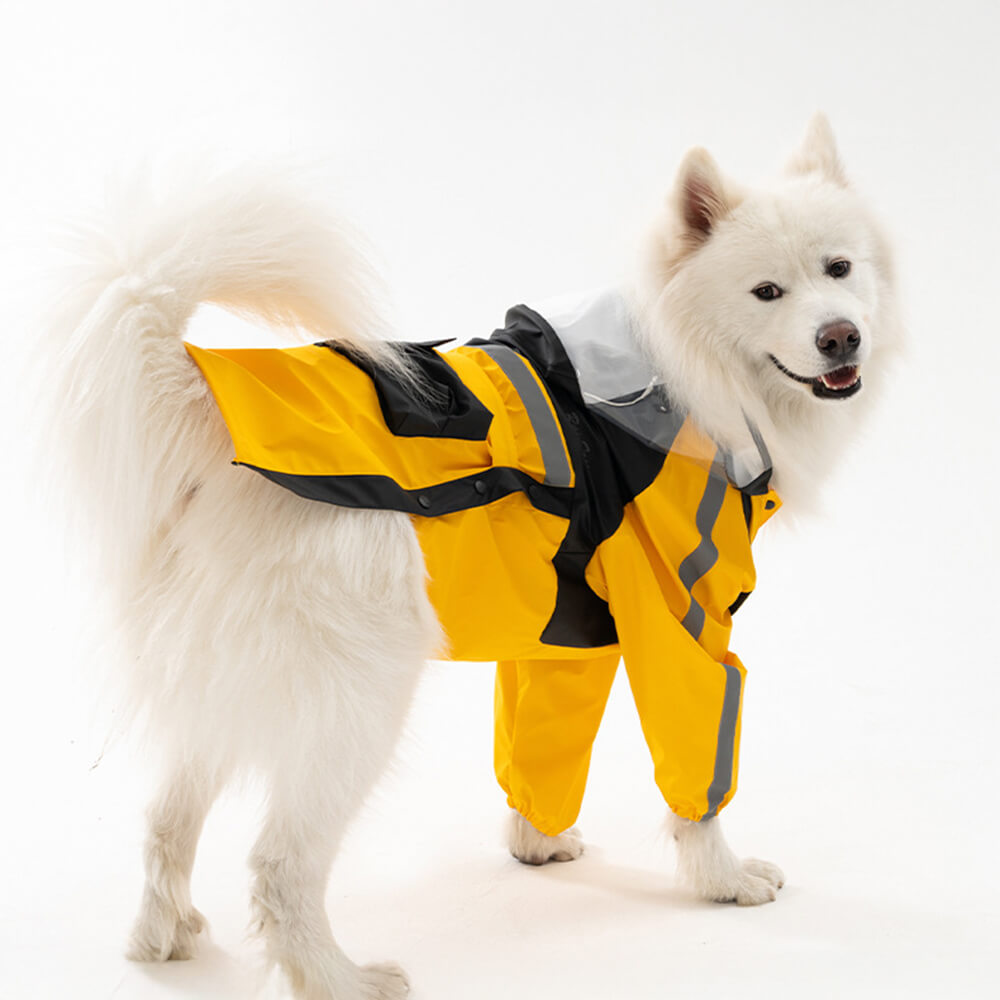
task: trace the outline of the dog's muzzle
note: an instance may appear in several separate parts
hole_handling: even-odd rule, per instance
[[[859,365],[845,365],[819,375],[810,377],[798,375],[787,368],[773,355],[769,355],[770,359],[781,372],[791,379],[810,387],[815,396],[826,399],[847,399],[861,390],[862,383]]]
[[[854,323],[845,319],[838,319],[824,324],[818,329],[815,340],[817,351],[832,362],[838,365],[816,376],[803,376],[793,372],[782,364],[772,353],[769,358],[781,372],[793,380],[809,386],[817,397],[827,399],[841,399],[848,398],[859,392],[862,386],[859,364],[852,363],[859,353],[862,340],[860,332]]]

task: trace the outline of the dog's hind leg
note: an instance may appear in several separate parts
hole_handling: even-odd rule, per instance
[[[683,819],[671,813],[667,823],[677,847],[678,867],[681,878],[703,898],[718,902],[735,902],[741,905],[758,905],[776,900],[777,892],[784,884],[784,876],[780,868],[771,863],[750,858],[741,860],[731,850],[724,839],[718,816],[698,823]]]
[[[146,882],[140,912],[131,935],[127,956],[134,961],[188,960],[194,954],[197,935],[206,924],[202,915],[193,907],[190,894],[190,882],[198,839],[208,812],[223,782],[222,775],[197,764],[185,763],[174,768],[149,810],[145,858]]]
[[[335,665],[337,675],[348,678],[355,698],[365,687],[364,698],[349,705],[344,701],[333,719],[315,718],[288,735],[295,746],[271,771],[268,813],[249,861],[253,872],[252,905],[255,927],[264,937],[269,960],[281,967],[291,982],[295,997],[305,1000],[400,1000],[410,989],[404,972],[391,964],[357,967],[334,941],[324,904],[329,871],[346,827],[385,766],[393,749],[422,661],[415,659],[408,674],[392,668],[393,683],[384,683],[390,675],[381,664]]]

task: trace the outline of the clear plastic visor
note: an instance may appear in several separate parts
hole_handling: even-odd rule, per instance
[[[704,438],[695,447],[696,437],[680,434],[687,415],[672,405],[661,380],[639,346],[636,319],[622,294],[612,289],[600,292],[554,299],[533,308],[546,319],[559,338],[575,370],[582,396],[586,405],[648,445],[665,453],[691,450],[689,457],[704,462]],[[765,478],[771,467],[768,451],[756,428],[748,422],[747,445],[734,452],[719,452],[712,463],[712,469],[742,490]]]

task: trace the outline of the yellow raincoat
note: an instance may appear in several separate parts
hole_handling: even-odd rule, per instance
[[[400,510],[412,515],[428,568],[429,594],[456,660],[497,660],[495,770],[510,804],[542,832],[555,836],[574,822],[581,805],[592,745],[619,660],[624,660],[661,792],[676,814],[694,821],[714,816],[735,793],[744,666],[728,648],[732,614],[755,584],[750,541],[779,503],[767,486],[770,473],[766,450],[754,431],[751,459],[723,453],[670,405],[634,346],[630,318],[620,296],[604,295],[575,306],[558,318],[521,306],[508,312],[508,325],[490,338],[440,353],[426,345],[399,345],[431,391],[418,391],[392,371],[333,343],[282,349],[188,349],[211,387],[233,439],[237,462],[308,498],[346,506]]]

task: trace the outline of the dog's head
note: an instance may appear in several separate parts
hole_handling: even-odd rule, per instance
[[[770,187],[750,190],[725,178],[712,158],[703,148],[690,151],[681,164],[675,184],[649,245],[644,293],[647,346],[673,389],[709,429],[724,432],[736,411],[767,415],[780,432],[783,425],[827,422],[820,412],[854,407],[876,382],[886,359],[897,348],[900,334],[889,249],[875,221],[845,175],[827,119],[817,114],[782,177]]]

